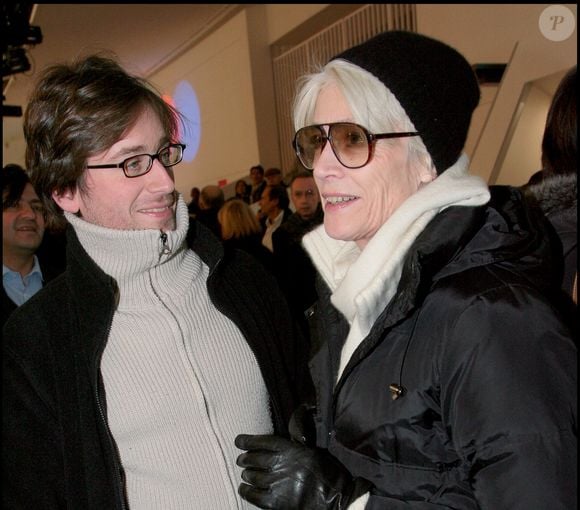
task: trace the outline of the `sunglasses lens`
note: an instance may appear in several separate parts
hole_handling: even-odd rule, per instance
[[[316,159],[318,158],[326,142],[326,136],[322,129],[318,126],[307,126],[297,131],[295,138],[295,146],[296,152],[301,162],[305,168],[312,170]]]
[[[369,146],[367,134],[360,126],[350,123],[337,123],[330,126],[330,140],[336,156],[343,166],[350,168],[355,168],[363,166],[367,163],[369,155]]]
[[[329,125],[329,134],[328,139],[322,127],[317,125],[304,127],[297,131],[294,143],[297,154],[303,166],[312,170],[317,160],[329,139],[335,156],[342,165],[348,168],[358,168],[364,166],[369,160],[369,145],[368,136],[364,129],[354,123],[335,123]]]

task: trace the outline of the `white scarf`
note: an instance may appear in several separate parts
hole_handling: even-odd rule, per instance
[[[362,251],[358,247],[354,241],[335,240],[327,235],[323,224],[303,237],[303,244],[321,275],[331,290],[331,302],[345,316],[351,327],[341,354],[341,360],[337,380],[357,347],[367,335],[379,315],[395,294],[402,270],[403,262],[412,243],[434,217],[445,208],[452,206],[477,206],[489,202],[490,194],[486,184],[480,177],[468,175],[469,158],[463,153],[456,163],[431,182],[405,200],[380,228]]]

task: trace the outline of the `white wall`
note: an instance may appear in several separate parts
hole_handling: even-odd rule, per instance
[[[186,80],[192,84],[199,101],[201,117],[201,137],[198,155],[191,163],[183,162],[175,169],[176,188],[189,200],[190,190],[193,186],[202,187],[208,184],[216,184],[220,179],[234,180],[248,173],[248,169],[259,161],[259,154],[256,129],[250,60],[245,11],[242,11],[218,30],[152,77],[151,81],[165,94],[172,95],[179,80]]]
[[[293,29],[330,5],[331,4],[264,4],[266,9],[268,38],[268,43],[272,44]]]
[[[513,127],[513,131],[508,132],[509,144],[506,148],[505,154],[502,158],[501,167],[496,184],[524,185],[531,175],[541,168],[541,143],[548,110],[551,102],[552,96],[533,84],[529,84],[522,95],[521,106],[516,113],[517,122]]]

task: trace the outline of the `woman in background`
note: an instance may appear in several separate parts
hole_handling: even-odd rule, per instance
[[[272,273],[274,269],[273,255],[262,243],[262,229],[256,217],[247,203],[239,199],[235,198],[225,202],[218,212],[218,218],[221,228],[221,234],[224,245],[229,248],[237,248],[248,252],[261,262]]]

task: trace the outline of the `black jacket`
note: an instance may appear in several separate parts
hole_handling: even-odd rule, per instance
[[[522,209],[517,192],[506,188],[492,189],[492,203],[481,207],[449,207],[434,218],[415,242],[407,255],[397,293],[384,309],[336,382],[337,368],[349,325],[331,303],[329,288],[319,279],[318,329],[323,339],[310,365],[317,393],[316,438],[318,446],[328,448],[353,474],[374,484],[366,509],[401,509],[569,510],[576,507],[577,473],[577,351],[570,333],[549,301],[555,287],[560,286],[551,273],[558,256],[547,241],[542,221],[533,210]],[[397,389],[403,394],[393,400]]]
[[[3,501],[6,508],[36,509],[109,510],[124,508],[123,491],[123,474],[115,444],[107,425],[106,401],[100,370],[100,362],[114,314],[116,289],[115,281],[101,270],[82,248],[73,230],[69,227],[67,246],[67,270],[16,311],[5,325],[3,345]],[[238,250],[224,252],[222,244],[197,222],[191,223],[187,242],[210,268],[207,285],[212,302],[238,326],[256,356],[270,396],[274,428],[277,433],[287,436],[287,422],[299,399],[300,389],[309,382],[298,356],[300,342],[274,278],[266,273],[250,256]]]
[[[45,285],[57,276],[64,271],[64,263],[58,263],[58,260],[46,260],[49,258],[41,253],[37,253],[43,279],[43,285]],[[2,287],[2,328],[9,317],[19,306],[11,299]]]
[[[577,246],[578,241],[577,230],[578,207],[577,200],[577,174],[547,174],[537,183],[525,186],[524,192],[534,205],[538,206],[546,216],[557,234],[562,246],[564,264],[562,268],[562,288],[571,295],[578,269]]]

